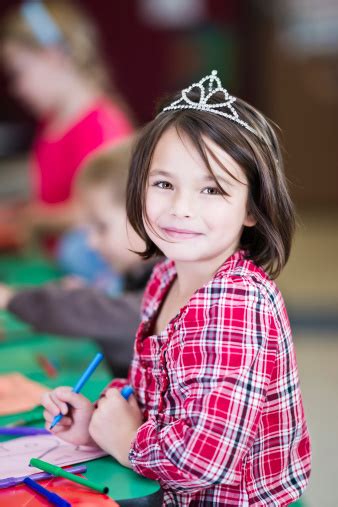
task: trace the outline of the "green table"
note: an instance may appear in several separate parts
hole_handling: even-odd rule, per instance
[[[0,282],[15,285],[39,285],[47,282],[48,281],[59,279],[63,274],[47,259],[41,256],[27,254],[27,255],[16,256],[0,255]]]

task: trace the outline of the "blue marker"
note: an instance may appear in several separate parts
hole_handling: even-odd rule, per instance
[[[37,493],[42,496],[46,499],[52,504],[61,507],[71,507],[71,504],[67,501],[55,493],[51,492],[33,480],[29,477],[26,477],[23,482]]]
[[[72,390],[73,392],[78,393],[79,393],[82,388],[87,381],[93,373],[98,365],[102,361],[104,357],[102,353],[98,353],[88,367]],[[61,413],[54,417],[54,418],[50,427],[50,429],[54,428],[57,423],[62,419],[63,415]]]
[[[44,435],[50,435],[50,433],[47,429],[41,428],[30,427],[26,427],[20,426],[22,427],[7,428],[9,427],[0,427],[0,435],[13,436],[23,436]]]

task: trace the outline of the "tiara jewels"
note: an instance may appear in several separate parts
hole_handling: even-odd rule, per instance
[[[255,130],[242,120],[239,117],[238,113],[232,105],[236,101],[236,97],[231,96],[226,89],[222,87],[221,81],[217,75],[217,71],[213,70],[210,75],[203,77],[198,83],[194,83],[187,88],[182,90],[181,97],[162,110],[162,112],[173,110],[186,109],[195,109],[210,112],[227,118],[241,125],[251,132],[255,133]],[[224,102],[218,103],[208,103],[209,99],[218,92],[221,92],[224,96]],[[194,89],[200,89],[200,95],[199,102],[195,102],[188,97],[188,94]],[[220,111],[219,108],[227,108],[228,112]],[[208,90],[206,93],[206,87],[207,86]],[[205,86],[205,82],[209,82]]]

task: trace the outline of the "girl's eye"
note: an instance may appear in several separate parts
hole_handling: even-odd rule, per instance
[[[221,195],[221,193],[217,187],[207,187],[203,189],[202,193],[210,195]]]
[[[153,186],[163,189],[172,189],[172,184],[166,181],[156,181],[158,182],[153,183],[152,187]]]

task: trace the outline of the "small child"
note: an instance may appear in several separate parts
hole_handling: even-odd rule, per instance
[[[1,21],[0,30],[0,51],[1,61],[8,78],[10,91],[37,118],[38,126],[30,157],[31,200],[19,215],[19,208],[15,208],[16,228],[29,238],[27,231],[38,232],[49,252],[54,254],[66,272],[84,275],[90,281],[95,280],[96,274],[105,268],[104,262],[91,251],[87,251],[83,231],[69,232],[60,245],[57,240],[64,230],[74,225],[75,214],[73,210],[72,189],[73,181],[87,156],[103,145],[118,141],[132,132],[132,126],[125,112],[125,107],[115,93],[100,51],[98,30],[92,20],[78,4],[64,0],[48,0],[40,1],[28,0],[12,7]]]
[[[67,337],[94,337],[102,349],[115,375],[126,375],[132,356],[134,337],[140,321],[140,307],[143,290],[149,278],[154,263],[150,261],[144,262],[130,249],[139,250],[143,248],[144,244],[127,222],[125,196],[129,165],[134,136],[121,142],[101,149],[88,159],[76,178],[74,191],[84,220],[89,223],[88,239],[95,250],[99,252],[108,263],[114,265],[123,281],[123,293],[113,298],[101,289],[106,280],[101,280],[101,287],[92,287],[83,284],[71,289],[63,283],[49,283],[43,286],[21,289],[16,289],[0,284],[0,309],[5,309],[30,324],[35,330],[46,333],[61,334]]]
[[[164,506],[287,506],[301,496],[308,482],[310,471],[310,442],[304,414],[295,355],[289,322],[281,294],[273,281],[288,260],[294,226],[294,214],[285,179],[280,149],[273,128],[263,115],[245,102],[229,95],[214,72],[175,96],[144,130],[134,151],[128,183],[127,204],[129,220],[147,245],[142,255],[145,259],[162,252],[169,259],[156,266],[145,293],[142,308],[142,322],[137,332],[134,355],[128,380],[136,394],[127,403],[118,392],[127,381],[114,380],[94,407],[83,396],[69,392],[71,388],[61,387],[46,395],[43,401],[47,425],[60,410],[66,416],[55,430],[59,436],[72,442],[97,445],[140,474],[159,481],[164,491]]]

